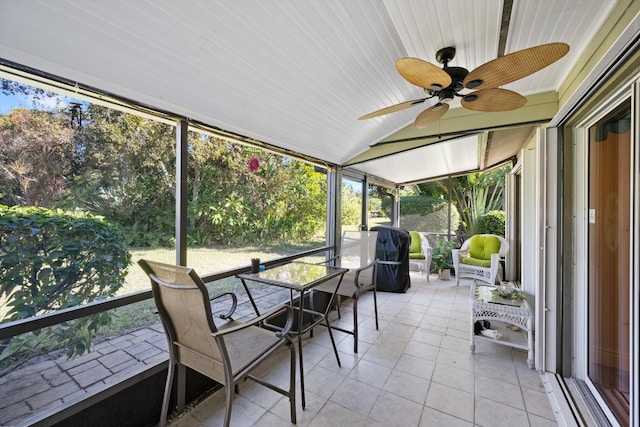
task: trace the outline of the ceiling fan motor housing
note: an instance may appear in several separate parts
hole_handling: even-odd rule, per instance
[[[469,73],[469,71],[462,67],[450,67],[446,66],[442,69],[451,76],[452,82],[449,88],[453,89],[456,93],[464,88],[463,81]]]
[[[443,64],[443,69],[451,78],[451,84],[446,88],[441,88],[438,94],[437,90],[433,91],[437,93],[441,102],[450,102],[458,92],[464,88],[463,79],[469,74],[468,70],[462,67],[449,67],[448,63],[455,57],[456,49],[455,47],[446,47],[437,51],[436,55],[436,59],[438,62]]]

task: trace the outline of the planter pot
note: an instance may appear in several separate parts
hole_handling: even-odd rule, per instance
[[[450,280],[451,276],[451,274],[450,269],[442,269],[444,270],[440,270],[438,274],[438,278],[441,280]]]

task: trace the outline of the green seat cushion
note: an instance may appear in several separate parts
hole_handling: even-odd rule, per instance
[[[409,255],[409,259],[425,259],[425,256],[421,253],[410,253]]]
[[[463,257],[461,260],[462,263],[465,264],[477,266],[482,267],[487,267],[487,268],[491,266],[491,261],[489,260],[484,260],[471,257]]]
[[[478,235],[472,237],[470,243],[469,250],[469,254],[471,258],[482,260],[490,260],[493,253],[499,253],[501,244],[500,240],[495,236],[482,236]]]
[[[421,239],[419,233],[415,231],[410,231],[411,243],[409,253],[412,254],[421,254],[422,252],[421,243]]]

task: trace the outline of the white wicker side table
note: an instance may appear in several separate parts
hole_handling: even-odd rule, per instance
[[[471,351],[475,352],[475,339],[484,340],[498,344],[526,350],[528,351],[527,363],[530,368],[534,368],[534,355],[532,321],[532,313],[526,300],[515,301],[493,296],[491,291],[496,287],[478,284],[472,286],[472,296],[473,300],[471,313],[470,344]],[[518,326],[522,330],[516,332],[505,330],[500,339],[495,339],[481,335],[475,335],[474,330],[475,322],[480,320],[499,321]]]

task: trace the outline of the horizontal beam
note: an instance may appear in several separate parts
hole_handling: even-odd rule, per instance
[[[472,111],[464,108],[457,108],[449,110],[442,119],[425,129],[418,129],[412,124],[397,132],[373,146],[368,150],[349,160],[344,166],[352,165],[431,144],[458,137],[494,130],[543,123],[552,119],[558,110],[558,96],[556,92],[552,91],[528,96],[526,105],[516,110],[492,113]]]

